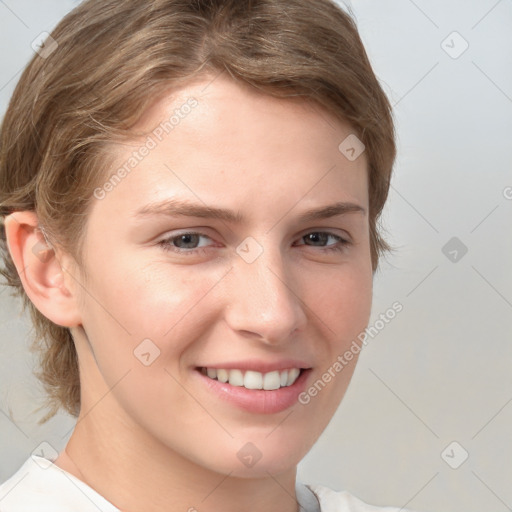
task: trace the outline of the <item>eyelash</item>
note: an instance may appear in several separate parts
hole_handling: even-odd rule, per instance
[[[210,246],[188,249],[183,249],[173,246],[172,242],[186,235],[196,235],[210,239],[207,235],[199,232],[187,231],[162,240],[157,244],[162,247],[164,251],[169,251],[185,255],[194,255],[206,253]],[[338,243],[331,246],[324,247],[320,246],[308,246],[311,247],[318,247],[327,253],[334,252],[342,252],[352,243],[336,234],[326,231],[312,231],[300,237],[302,239],[311,234],[325,234],[336,239]],[[306,246],[308,244],[300,244]]]

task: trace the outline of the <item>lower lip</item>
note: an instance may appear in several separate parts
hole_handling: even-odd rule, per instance
[[[194,371],[202,380],[209,390],[224,400],[240,408],[249,412],[263,414],[271,414],[284,411],[298,402],[298,396],[304,391],[311,369],[303,370],[293,385],[273,390],[250,390],[241,386],[235,386],[212,379],[197,370]]]

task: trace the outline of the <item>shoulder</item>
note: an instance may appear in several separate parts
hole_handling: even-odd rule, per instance
[[[319,485],[311,485],[307,484],[307,486],[316,496],[319,502],[321,512],[414,512],[398,507],[380,507],[368,504],[346,491],[335,491],[327,487]]]
[[[33,455],[27,460],[13,476],[0,485],[0,512],[68,512],[72,510],[79,512],[96,512],[100,510],[104,512],[120,512],[116,508],[83,482],[55,465],[50,461],[42,457]]]

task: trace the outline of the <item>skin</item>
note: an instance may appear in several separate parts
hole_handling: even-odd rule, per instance
[[[82,408],[75,430],[55,464],[78,477],[122,510],[170,510],[291,512],[298,509],[294,489],[297,466],[330,421],[349,384],[358,356],[306,405],[298,404],[278,414],[253,414],[221,400],[198,381],[195,367],[248,359],[267,362],[293,357],[310,363],[309,387],[329,368],[368,324],[372,295],[372,273],[369,242],[367,162],[364,154],[350,162],[337,147],[353,131],[321,108],[299,100],[275,99],[221,76],[214,80],[207,76],[159,99],[144,115],[137,128],[150,131],[192,96],[199,103],[103,200],[94,200],[87,222],[83,270],[58,249],[42,262],[31,250],[41,237],[34,212],[16,212],[5,221],[9,247],[30,299],[42,313],[57,324],[70,327],[77,349],[81,374]],[[153,216],[137,220],[133,213],[146,204],[172,197],[229,209],[245,215],[241,224],[206,218]],[[307,222],[297,221],[302,211],[340,201],[361,205],[366,211]],[[190,255],[166,251],[157,243],[188,230],[201,232],[203,252]],[[161,352],[149,367],[133,356],[135,348],[148,337]],[[107,177],[140,146],[145,137],[130,143],[109,148],[115,159]],[[264,251],[249,264],[235,250],[246,237],[253,237]],[[249,441],[263,454],[253,467],[245,467],[236,454]],[[330,232],[350,241],[341,251],[325,251],[339,244],[336,238],[308,244],[308,233]]]

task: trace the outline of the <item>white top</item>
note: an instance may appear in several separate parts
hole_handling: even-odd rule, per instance
[[[98,493],[76,477],[60,468],[47,459],[33,454],[15,474],[0,486],[0,512],[120,512],[120,510],[102,497]],[[297,482],[296,487],[297,498],[301,507],[301,512],[408,512],[403,509],[387,507],[377,507],[366,504],[346,491],[337,492],[323,486],[315,485],[307,485]]]

